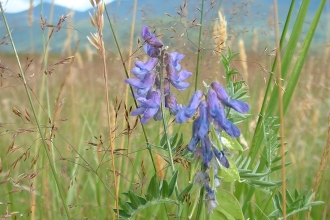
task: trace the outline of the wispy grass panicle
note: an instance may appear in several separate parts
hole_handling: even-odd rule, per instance
[[[102,60],[103,66],[103,73],[105,88],[105,99],[107,106],[107,115],[108,133],[110,142],[108,149],[110,149],[111,161],[113,180],[115,195],[115,207],[117,211],[117,216],[119,219],[119,208],[118,210],[119,199],[117,183],[117,177],[115,163],[115,158],[114,153],[115,147],[113,141],[113,129],[111,119],[111,113],[109,96],[108,79],[108,74],[106,60],[106,52],[103,39],[103,34],[104,20],[103,15],[105,8],[105,3],[101,0],[91,0],[91,3],[94,8],[94,18],[90,13],[90,18],[92,25],[96,28],[96,33],[91,34],[92,38],[87,37],[89,41],[97,50]]]
[[[220,10],[218,12],[218,20],[216,20],[214,21],[213,30],[213,38],[215,47],[215,51],[218,53],[222,52],[226,50],[227,44],[226,44],[228,36],[227,31],[227,22],[225,18],[222,14]]]

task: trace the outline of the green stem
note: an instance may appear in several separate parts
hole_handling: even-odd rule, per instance
[[[202,33],[203,19],[204,4],[205,0],[202,0],[201,14],[200,21],[200,25],[198,41],[198,50],[197,54],[196,69],[195,87],[195,91],[197,91],[198,85],[199,67],[200,57],[200,53],[201,49],[200,49]]]
[[[204,200],[204,196],[205,190],[203,186],[200,191],[199,201],[198,206],[196,217],[195,219],[198,220],[201,218],[202,211],[203,211]]]
[[[41,126],[37,117],[37,114],[32,100],[28,86],[26,80],[20,61],[15,46],[6,18],[4,14],[4,10],[3,9],[2,4],[0,1],[0,6],[1,12],[10,40],[19,68],[20,72],[20,76],[22,79],[26,93],[28,97],[29,102],[37,125],[39,134],[40,134],[43,144],[44,149],[45,151],[53,174],[59,193],[61,199],[68,219],[71,219],[69,211],[67,206],[62,192],[60,188],[59,180],[56,174],[55,168],[53,162],[52,164],[52,159],[50,154],[48,150],[47,144],[43,132],[42,134]]]
[[[112,23],[109,16],[107,8],[105,6],[105,10],[107,17],[111,30],[113,36],[115,41],[116,46],[118,50],[119,55],[122,62],[123,67],[125,72],[126,78],[129,78],[129,76],[127,68],[121,51],[120,48],[116,35],[114,31]],[[154,159],[152,154],[151,149],[148,143],[149,143],[147,135],[145,129],[144,125],[141,122],[141,117],[139,117],[141,126],[143,131],[144,136],[147,143],[147,148],[155,171],[157,174],[157,171]],[[133,98],[136,109],[138,106],[135,98]],[[134,93],[132,86],[128,86],[130,87],[131,94],[135,94]]]
[[[251,166],[256,157],[259,150],[260,140],[262,140],[263,139],[261,129],[267,106],[268,98],[272,88],[273,76],[277,63],[277,56],[276,56],[273,64],[271,72],[266,89],[266,91],[264,97],[257,124],[252,141],[252,146],[249,155],[251,158],[251,164],[250,162]],[[290,7],[285,24],[281,37],[280,42],[280,51],[283,46],[283,45],[288,28],[291,18],[295,2],[295,0],[292,0]]]
[[[176,170],[174,165],[173,158],[171,143],[170,143],[167,131],[166,118],[165,111],[164,113],[165,108],[165,104],[164,85],[164,80],[163,69],[164,55],[165,49],[163,49],[161,53],[160,60],[160,70],[159,74],[160,80],[161,100],[161,104],[162,122],[166,140],[167,142],[169,157],[170,163],[172,170],[172,174],[174,174]],[[177,184],[176,183],[175,188],[176,195],[177,197],[179,196],[179,192]]]

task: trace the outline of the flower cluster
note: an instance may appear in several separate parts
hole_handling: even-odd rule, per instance
[[[216,82],[211,83],[206,94],[199,90],[194,93],[187,106],[178,104],[176,98],[170,89],[171,85],[180,91],[187,89],[190,85],[185,80],[193,74],[181,68],[180,62],[185,56],[176,52],[168,53],[163,53],[163,43],[145,26],[142,31],[142,37],[145,41],[144,50],[150,58],[147,62],[136,61],[134,68],[130,71],[137,77],[135,78],[126,79],[125,82],[131,85],[136,90],[134,95],[140,104],[136,110],[131,113],[132,116],[143,115],[140,122],[145,125],[152,116],[156,120],[162,120],[162,115],[160,110],[162,101],[165,101],[165,107],[169,109],[170,113],[175,116],[177,123],[184,123],[199,111],[199,116],[193,121],[192,137],[188,145],[188,150],[194,153],[195,158],[201,161],[203,166],[202,170],[196,174],[194,182],[199,184],[204,187],[206,193],[204,198],[209,211],[216,207],[217,203],[215,197],[215,192],[210,183],[209,170],[213,168],[214,182],[213,186],[218,187],[221,181],[216,178],[219,169],[228,168],[230,165],[226,157],[223,148],[219,149],[215,143],[221,142],[220,136],[220,132],[224,131],[232,137],[236,138],[240,136],[240,130],[227,118],[224,106],[234,110],[240,113],[245,113],[249,111],[249,105],[245,102],[230,98],[225,89],[220,83]],[[211,129],[216,132],[218,141],[212,139],[209,135]],[[166,75],[162,81],[159,75],[164,67],[166,71]],[[164,100],[162,100],[161,91],[163,87]],[[164,66],[158,64],[163,62]]]
[[[170,90],[171,85],[181,91],[189,87],[189,83],[184,81],[193,74],[185,70],[180,71],[181,69],[180,61],[184,58],[184,55],[176,52],[168,53],[164,53],[164,58],[160,56],[162,49],[163,43],[144,25],[141,35],[145,42],[144,47],[145,52],[151,58],[145,62],[139,61],[135,62],[135,66],[130,72],[137,78],[130,78],[125,80],[126,83],[131,85],[135,91],[134,97],[138,100],[140,104],[136,110],[131,113],[132,116],[143,115],[140,122],[143,124],[147,123],[152,117],[156,120],[162,120],[160,109],[161,103],[161,90],[160,92],[161,85],[159,73],[157,71],[157,67],[162,68],[164,67],[159,67],[159,60],[163,58],[166,71],[166,76],[163,81],[164,94],[165,98],[165,107],[170,109],[172,114],[176,114],[181,108],[181,106],[177,104],[174,96]]]
[[[218,149],[209,136],[210,126],[212,123],[219,137],[222,130],[231,136],[235,138],[240,136],[240,130],[230,121],[226,117],[224,106],[226,106],[235,110],[240,113],[245,113],[249,111],[249,105],[244,102],[230,98],[225,89],[219,82],[212,82],[208,91],[205,99],[203,99],[204,96],[201,90],[196,91],[193,95],[188,105],[189,106],[179,106],[174,98],[171,101],[170,109],[176,117],[176,123],[183,123],[193,116],[199,109],[199,116],[193,121],[192,137],[188,145],[188,150],[194,153],[196,158],[201,158],[205,169],[211,168],[211,163],[213,163],[214,175],[216,176],[220,165],[226,168],[229,168],[229,163],[225,155],[224,151]],[[206,190],[206,194],[205,198],[207,202],[207,206],[210,212],[217,205],[214,194],[214,190],[210,186],[208,172],[201,172],[195,176],[195,182],[201,182]],[[216,186],[220,184],[219,180],[215,176]],[[196,147],[200,144],[200,147]]]

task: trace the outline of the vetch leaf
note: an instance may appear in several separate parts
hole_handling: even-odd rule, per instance
[[[129,190],[128,195],[133,206],[137,208],[137,207],[141,205],[141,203],[138,197],[131,191],[130,192]]]
[[[222,212],[218,210],[214,210],[211,216],[211,220],[229,220],[229,218],[227,218],[226,214],[225,214]]]
[[[147,193],[148,198],[159,198],[160,193],[159,188],[159,184],[157,175],[154,175],[150,181],[148,188]]]
[[[178,198],[179,201],[183,201],[184,197],[185,194],[189,193],[193,186],[193,183],[192,183],[188,185],[180,194]]]
[[[241,145],[237,142],[237,140],[228,135],[226,132],[221,132],[221,140],[224,146],[228,148],[229,149],[241,151],[243,151],[243,149]]]
[[[227,159],[229,163],[229,168],[226,168],[221,165],[221,169],[219,171],[219,176],[221,177],[222,181],[229,182],[240,181],[240,178],[238,170],[234,162],[229,158],[227,158]]]
[[[178,170],[173,174],[173,175],[169,183],[168,192],[168,196],[169,198],[172,194],[174,190],[177,180]]]
[[[224,210],[235,219],[240,220],[244,220],[244,218],[240,204],[234,195],[233,195],[229,192],[225,190],[220,188],[221,189],[217,189],[216,196],[216,197],[219,202],[219,207],[223,209]],[[217,210],[219,209],[217,208],[216,208]]]
[[[167,198],[168,196],[169,188],[168,184],[166,180],[163,180],[162,186],[161,189],[161,194],[162,198]]]
[[[130,205],[121,198],[119,198],[119,204],[121,208],[122,208],[125,213],[130,213],[132,210]]]

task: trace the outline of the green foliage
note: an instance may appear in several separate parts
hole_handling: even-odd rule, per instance
[[[178,210],[181,211],[181,204],[179,201],[183,200],[183,196],[187,194],[192,189],[192,184],[188,185],[180,194],[178,201],[170,198],[174,190],[174,185],[172,185],[176,183],[177,171],[170,181],[169,185],[166,180],[162,180],[162,184],[159,183],[157,175],[153,176],[150,181],[145,198],[142,197],[131,191],[127,193],[123,193],[128,200],[126,201],[122,198],[119,199],[119,204],[121,209],[119,211],[121,219],[133,218],[135,217],[144,210],[152,206],[157,206],[161,204],[169,204],[176,205]],[[113,211],[116,212],[116,210]]]
[[[218,191],[217,189],[217,197],[219,201],[219,206],[215,209],[211,219],[218,220],[243,220],[245,219],[243,215],[239,201],[229,192],[223,189],[219,189]]]

